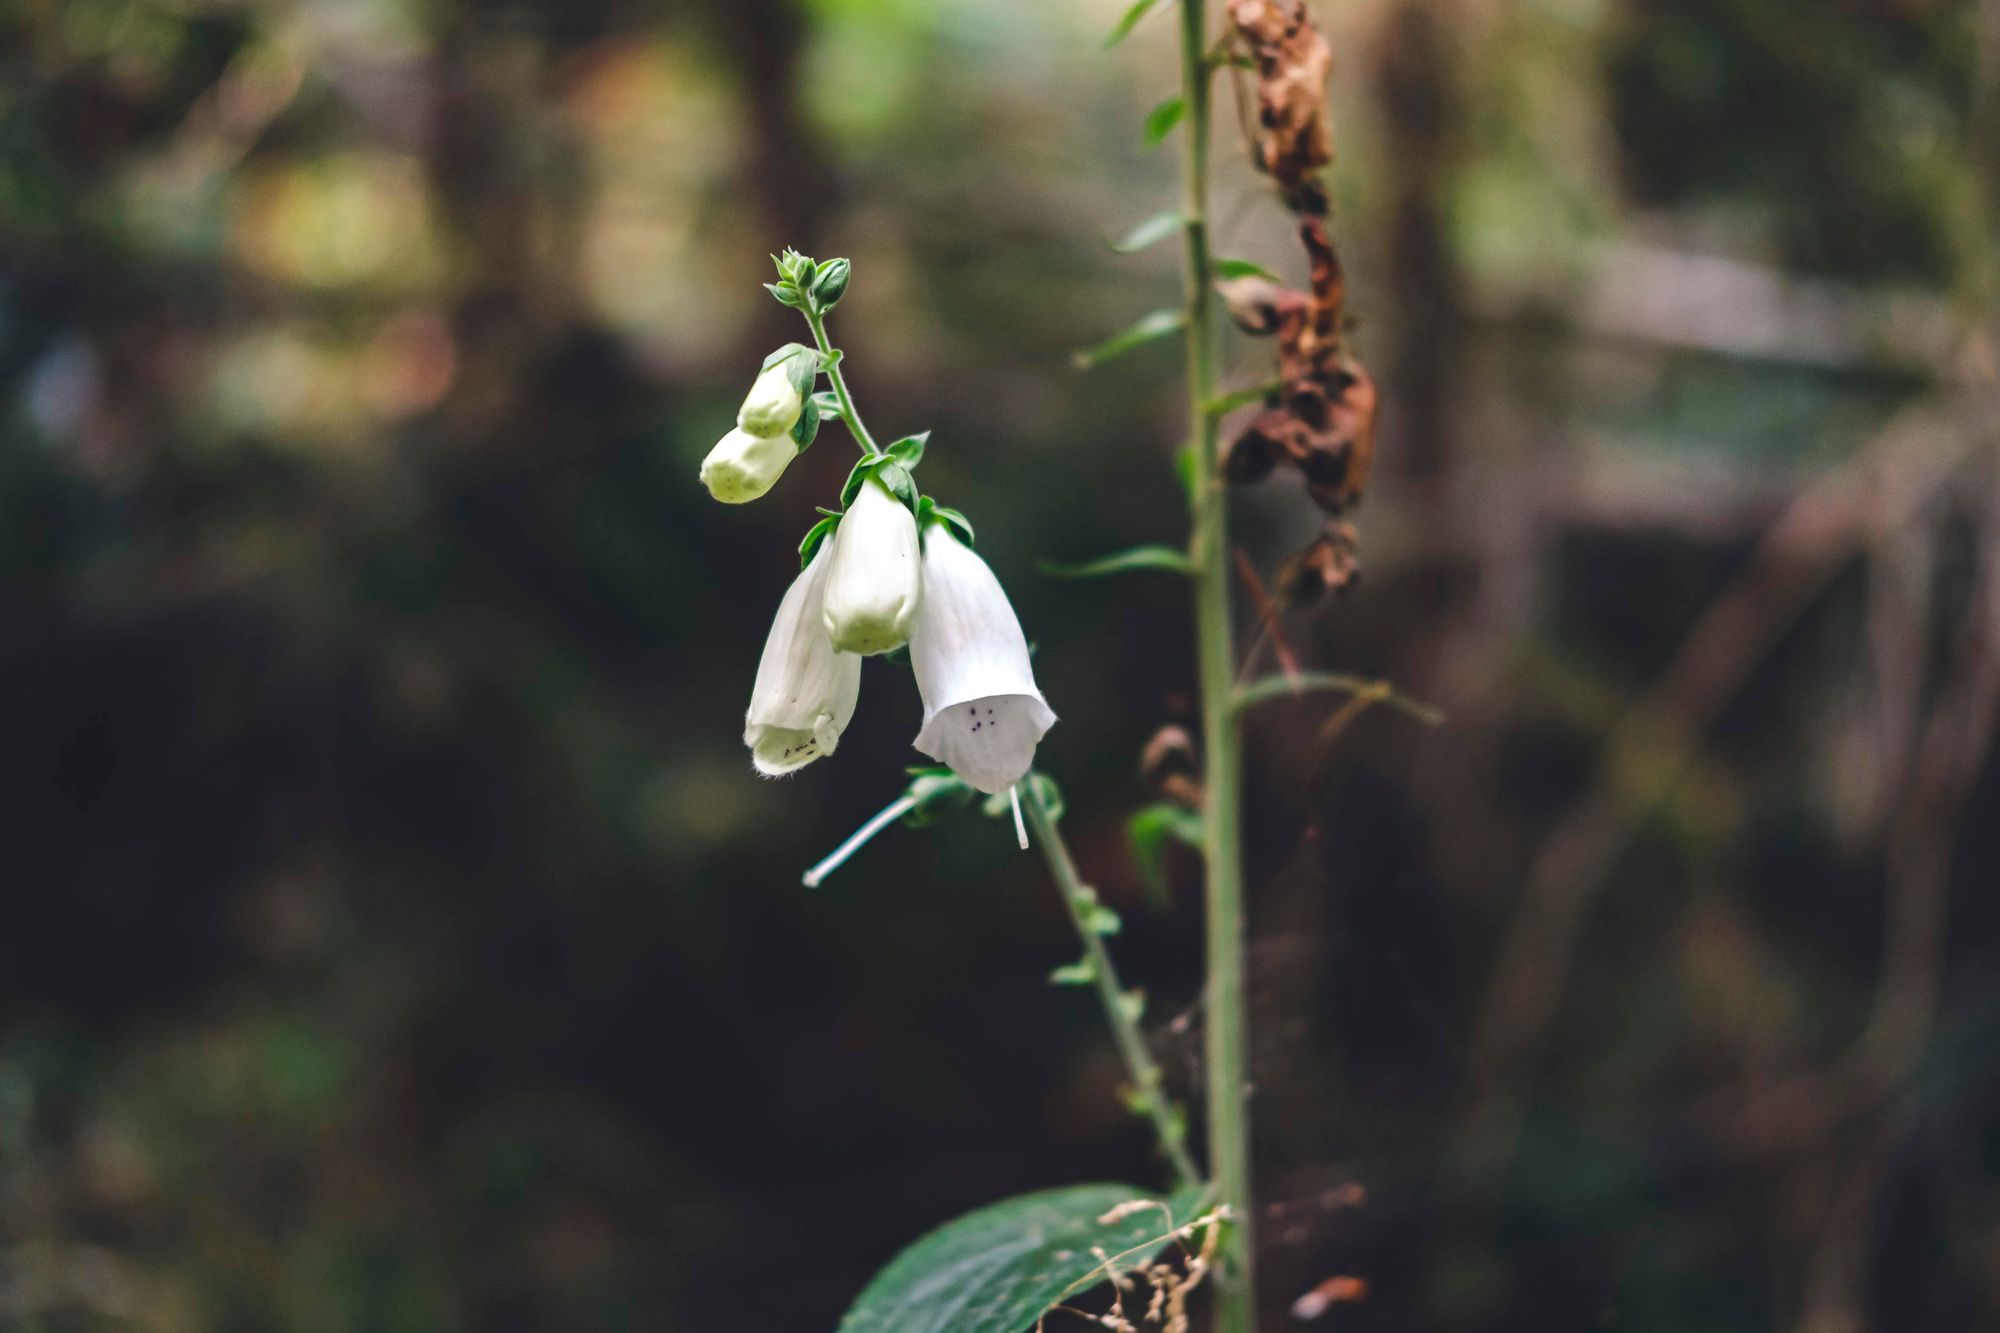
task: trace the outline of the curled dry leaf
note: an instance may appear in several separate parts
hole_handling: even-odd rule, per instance
[[[1163,726],[1148,742],[1141,753],[1140,774],[1142,783],[1148,791],[1190,809],[1199,809],[1202,791],[1194,743],[1190,734],[1181,725],[1170,724]]]
[[[1235,30],[1246,44],[1257,70],[1257,102],[1261,133],[1257,149],[1259,165],[1272,176],[1295,212],[1324,213],[1328,200],[1316,174],[1333,160],[1326,87],[1332,68],[1332,52],[1314,24],[1302,0],[1231,0],[1228,11]]]
[[[1307,293],[1277,289],[1256,293],[1246,308],[1257,318],[1267,311],[1277,334],[1280,389],[1277,404],[1254,418],[1244,432],[1227,446],[1224,459],[1225,476],[1234,485],[1260,481],[1281,460],[1301,470],[1313,498],[1329,515],[1343,512],[1361,498],[1373,463],[1377,391],[1366,370],[1343,350],[1344,274],[1321,218],[1309,217],[1301,221],[1300,236],[1311,260],[1311,288]]]
[[[1343,592],[1359,581],[1358,535],[1351,524],[1329,520],[1320,536],[1287,560],[1278,575],[1278,589],[1281,597],[1295,606],[1307,605],[1329,594]]]

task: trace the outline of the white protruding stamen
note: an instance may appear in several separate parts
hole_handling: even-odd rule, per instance
[[[1024,820],[1017,784],[1009,787],[1009,793],[1018,844],[1021,850],[1028,850],[1030,845],[1028,832]]]
[[[916,798],[906,794],[876,814],[823,860],[804,873],[801,883],[808,888],[818,888],[825,878],[847,860],[881,830],[913,809],[917,803]]]

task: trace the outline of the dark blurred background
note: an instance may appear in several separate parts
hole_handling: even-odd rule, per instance
[[[1162,1180],[1089,996],[1045,981],[1076,949],[1040,863],[976,814],[932,832],[891,831],[815,893],[798,873],[899,790],[919,712],[906,670],[875,662],[839,756],[781,784],[753,778],[736,722],[798,539],[852,460],[836,428],[757,506],[715,506],[694,479],[765,352],[803,329],[758,289],[783,245],[855,261],[835,332],[877,430],[935,429],[924,488],[970,513],[1033,638],[1060,724],[1043,748],[1085,871],[1127,921],[1116,946],[1181,1090],[1200,1072],[1198,867],[1176,856],[1171,905],[1149,908],[1124,840],[1140,745],[1191,707],[1187,595],[1165,575],[1060,584],[1035,567],[1183,534],[1170,454],[1184,423],[1177,357],[1162,343],[1080,377],[1068,354],[1176,295],[1173,246],[1122,258],[1103,243],[1176,197],[1176,159],[1139,130],[1175,78],[1171,21],[1102,50],[1120,0],[5,0],[0,3],[0,1160],[0,1326],[30,1330],[824,1330],[893,1250],[934,1223],[1010,1193],[1083,1179]],[[1268,1319],[1330,1275],[1364,1277],[1370,1295],[1325,1319],[1339,1329],[1948,1331],[2000,1325],[2000,782],[2000,467],[1996,467],[2000,4],[1977,0],[1321,0],[1336,66],[1336,207],[1359,349],[1386,388],[1360,589],[1284,630],[1310,665],[1383,674],[1450,715],[1436,731],[1378,710],[1321,747],[1332,698],[1266,704],[1249,725],[1258,1147]],[[1218,134],[1220,248],[1302,276],[1224,95]],[[1267,571],[1317,524],[1304,495],[1277,479],[1239,498],[1244,549]],[[1230,383],[1261,379],[1269,345],[1234,342]]]

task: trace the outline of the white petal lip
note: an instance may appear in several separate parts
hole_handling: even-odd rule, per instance
[[[1001,585],[983,560],[940,525],[931,527],[924,537],[924,610],[910,642],[911,661],[924,705],[924,721],[914,748],[942,762],[977,789],[990,794],[1004,791],[1028,774],[1038,742],[1057,720],[1035,683],[1024,634]]]
[[[914,516],[876,480],[864,481],[828,544],[833,550],[824,606],[824,625],[834,645],[841,651],[865,655],[887,652],[908,642],[918,621],[923,598],[922,558]]]
[[[761,372],[739,410],[738,426],[750,434],[762,437],[780,436],[789,432],[797,422],[803,410],[803,396],[791,383],[787,364],[781,363]]]
[[[743,734],[758,773],[780,777],[834,751],[856,708],[861,670],[860,657],[834,650],[821,624],[822,603],[831,561],[827,543],[789,588],[778,609],[758,667]]]
[[[790,435],[759,436],[738,428],[727,433],[709,453],[701,466],[700,478],[714,499],[724,503],[738,504],[753,501],[769,491],[799,451]]]

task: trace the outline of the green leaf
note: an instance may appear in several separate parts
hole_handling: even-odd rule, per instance
[[[1175,467],[1184,489],[1191,510],[1197,509],[1202,493],[1203,460],[1197,447],[1191,442],[1181,446],[1176,452]]]
[[[1161,1206],[1141,1208],[1108,1225],[1098,1220],[1124,1204],[1160,1197],[1125,1185],[1099,1182],[1019,1196],[966,1215],[943,1226],[909,1246],[873,1279],[840,1323],[839,1333],[1026,1333],[1048,1311],[1109,1277],[1094,1250],[1113,1256],[1124,1271],[1149,1261],[1172,1241],[1174,1230],[1197,1217],[1205,1193],[1197,1188],[1181,1191]]]
[[[930,433],[926,431],[921,434],[905,437],[886,447],[886,453],[907,469],[913,469],[921,462]]]
[[[1083,923],[1086,929],[1099,936],[1106,937],[1118,934],[1122,928],[1122,920],[1115,910],[1100,903],[1093,903],[1083,912]]]
[[[1276,379],[1228,392],[1208,401],[1204,406],[1205,413],[1212,417],[1221,417],[1241,407],[1266,400],[1283,388],[1282,383]]]
[[[1105,45],[1107,49],[1124,40],[1145,17],[1149,13],[1163,3],[1163,0],[1134,0],[1111,31],[1106,40]]]
[[[1185,100],[1177,95],[1162,101],[1149,113],[1144,124],[1143,135],[1149,145],[1159,145],[1184,118],[1187,109]]]
[[[1138,547],[1077,564],[1038,563],[1038,568],[1044,573],[1058,578],[1085,579],[1144,570],[1161,570],[1188,575],[1193,573],[1192,563],[1184,551],[1162,545],[1151,545]]]
[[[1266,267],[1249,260],[1221,258],[1213,261],[1211,268],[1216,277],[1226,280],[1257,277],[1274,282],[1282,281],[1276,274]]]
[[[823,418],[839,419],[842,415],[837,395],[829,389],[814,394],[813,399]]]
[[[1162,910],[1171,905],[1170,887],[1165,872],[1166,848],[1172,840],[1197,849],[1202,846],[1203,828],[1200,815],[1174,803],[1162,802],[1141,808],[1128,819],[1126,827],[1128,842],[1149,903]]]
[[[1158,310],[1145,315],[1126,329],[1093,347],[1073,354],[1072,361],[1077,370],[1088,370],[1145,344],[1175,334],[1185,325],[1185,314],[1178,310]]]
[[[840,515],[834,514],[822,518],[808,531],[799,546],[800,564],[802,569],[809,565],[820,546],[835,530],[840,520]]]
[[[1087,957],[1074,963],[1057,968],[1050,975],[1049,980],[1053,985],[1090,985],[1095,983],[1098,974],[1095,964]]]
[[[894,496],[914,513],[918,506],[920,497],[913,479],[907,469],[899,462],[892,460],[883,463],[875,469],[875,478]]]
[[[821,422],[821,415],[815,396],[805,398],[799,419],[794,425],[791,435],[799,451],[803,452],[814,442]]]
[[[1125,254],[1138,252],[1154,244],[1184,227],[1186,218],[1181,213],[1169,210],[1156,214],[1135,226],[1121,240],[1111,243],[1110,247],[1114,252]]]

